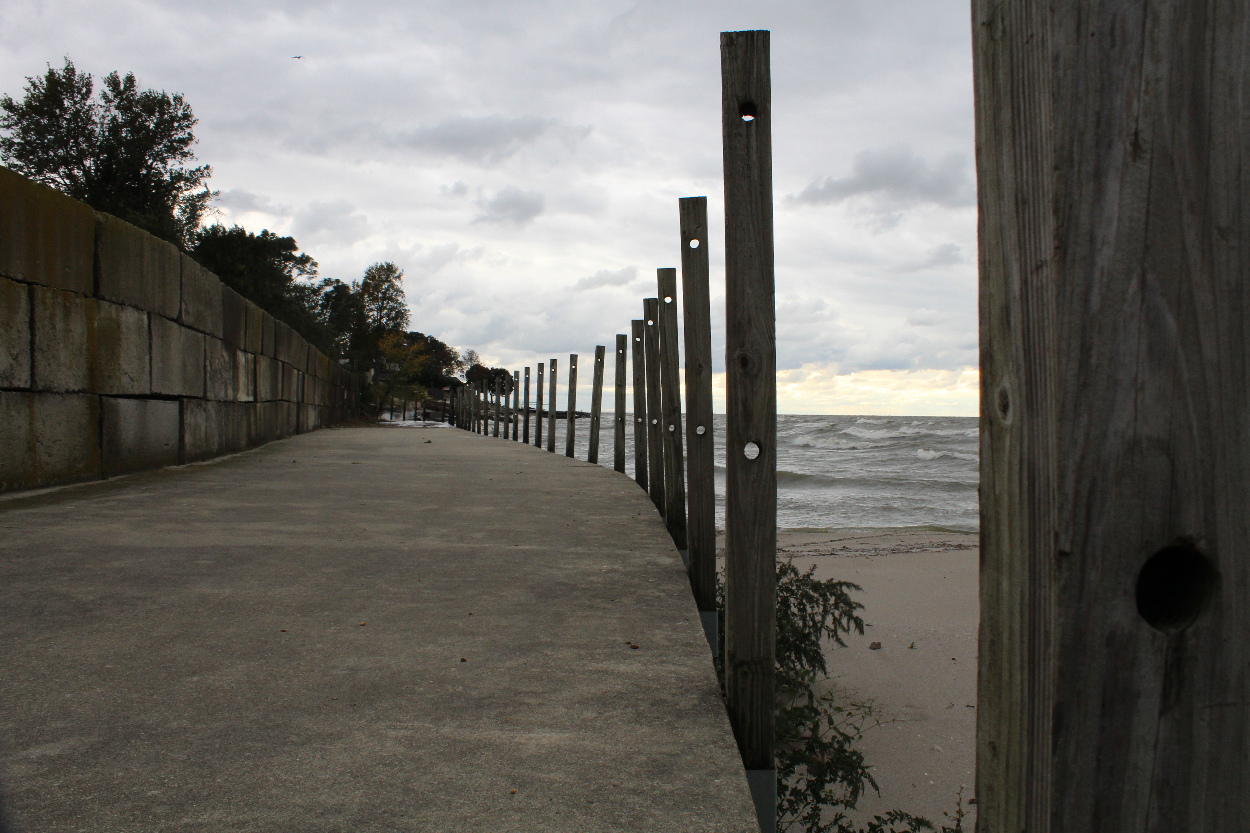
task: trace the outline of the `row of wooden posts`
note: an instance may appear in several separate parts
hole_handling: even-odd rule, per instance
[[[726,290],[726,592],[724,662],[727,711],[742,755],[762,831],[775,830],[774,684],[776,516],[776,383],[771,164],[771,98],[768,31],[722,32],[722,113],[725,186]],[[716,551],[707,197],[679,199],[686,421],[682,422],[677,269],[658,269],[656,297],[643,299],[642,317],[631,322],[630,333],[615,336],[614,469],[626,474],[627,361],[632,359],[634,478],[649,494],[685,560],[695,601],[713,652],[717,654]],[[449,411],[452,422],[464,430],[525,443],[556,452],[557,358],[537,365],[535,396],[532,407],[530,367],[512,372],[511,379],[477,380],[453,391]],[[598,463],[606,346],[596,346],[590,415],[588,461]],[[577,354],[569,354],[564,455],[573,457],[577,431]]]

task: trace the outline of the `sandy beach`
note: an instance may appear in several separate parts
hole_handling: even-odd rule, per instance
[[[901,530],[781,531],[778,537],[779,558],[789,558],[802,571],[815,564],[817,577],[852,581],[864,589],[853,597],[864,605],[865,636],[848,635],[846,648],[831,647],[827,663],[836,686],[853,699],[875,701],[882,724],[865,731],[861,746],[881,792],[870,792],[860,802],[857,817],[864,820],[879,812],[896,809],[927,817],[937,825],[950,822],[961,786],[966,810],[964,830],[973,830],[976,808],[965,803],[974,796],[979,553],[977,535],[924,528]]]

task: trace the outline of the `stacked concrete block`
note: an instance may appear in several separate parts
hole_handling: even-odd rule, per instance
[[[306,379],[320,373],[325,359],[288,325],[277,321],[170,244],[0,167],[0,492],[106,477],[238,451],[326,421],[307,400],[321,395]]]
[[[179,460],[180,426],[180,403],[175,400],[142,399],[101,397],[102,457],[104,476],[113,476],[141,470],[177,464]]]

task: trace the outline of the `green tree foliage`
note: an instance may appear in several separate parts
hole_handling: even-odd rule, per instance
[[[409,313],[402,283],[403,272],[392,262],[378,262],[367,268],[361,281],[359,289],[364,307],[365,325],[370,335],[379,339],[386,333],[403,330],[409,324]]]
[[[419,383],[432,389],[461,384],[455,377],[465,368],[464,360],[459,351],[433,336],[417,332],[407,332],[406,337],[408,343],[419,346],[426,360],[418,378]]]
[[[0,96],[0,128],[9,132],[0,138],[0,158],[14,171],[55,188],[100,210],[113,214],[185,249],[215,196],[205,184],[211,173],[210,166],[189,166],[195,161],[193,128],[197,121],[182,95],[140,89],[134,75],[113,72],[103,78],[99,97],[93,96],[93,76],[79,72],[67,57],[63,69],[48,68],[42,77],[28,77],[24,98],[18,102],[8,95]]]
[[[494,391],[497,382],[500,386],[500,390],[505,394],[511,394],[514,386],[512,372],[506,368],[488,367],[478,363],[474,363],[465,371],[465,378],[467,382],[485,381],[489,391]]]

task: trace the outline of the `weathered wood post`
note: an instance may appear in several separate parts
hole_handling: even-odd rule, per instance
[[[549,390],[548,421],[547,450],[551,453],[555,452],[556,417],[557,375],[557,359],[553,358],[549,360]]]
[[[511,438],[514,442],[519,441],[520,416],[519,412],[520,402],[520,375],[519,371],[513,371],[513,378],[511,423],[512,431]]]
[[[577,354],[570,354],[569,365],[569,377],[567,397],[566,424],[566,443],[565,456],[570,458],[574,457],[574,451],[576,416],[576,398]]]
[[[714,656],[719,653],[716,605],[715,473],[713,431],[711,326],[706,196],[679,199],[685,361],[687,485],[688,489],[687,533],[690,580],[693,594]]]
[[[592,401],[588,456],[588,462],[598,463],[602,409],[602,392],[604,376],[606,346],[596,346],[595,353],[595,365],[593,370],[592,393]]]
[[[523,433],[522,442],[528,445],[530,441],[530,388],[531,384],[530,375],[530,367],[526,366],[524,370],[524,392],[523,415]]]
[[[645,320],[631,320],[632,365],[633,371],[632,383],[634,404],[633,423],[635,466],[635,480],[645,491],[649,491],[648,482],[649,418],[646,406],[646,398],[645,333]]]
[[[644,299],[644,334],[647,410],[648,448],[648,480],[651,499],[662,516],[666,508],[665,495],[664,462],[660,420],[662,415],[658,329],[658,298]]]
[[[537,448],[542,448],[544,407],[543,397],[544,391],[544,377],[545,363],[540,362],[537,366],[536,387],[535,427],[534,444]]]
[[[496,377],[494,381],[493,390],[493,425],[492,438],[500,438],[502,386],[501,378]]]
[[[1250,248],[1250,95],[1246,4],[1226,1],[1134,4],[1107,0],[999,3],[973,2],[980,232],[981,433],[981,622],[978,706],[978,823],[982,830],[1220,833],[1250,830],[1250,527],[1245,510],[1250,486]]]
[[[662,268],[657,270],[659,296],[657,325],[660,343],[660,367],[662,414],[661,421],[661,437],[664,445],[665,513],[666,526],[684,560],[688,563],[682,427],[680,393],[680,361],[678,340],[676,268]]]
[[[727,403],[726,604],[725,684],[727,705],[763,830],[775,830],[776,792],[774,753],[774,674],[776,543],[776,365],[771,153],[771,95],[768,31],[722,32],[721,37],[723,161],[724,166],[726,265],[726,399]]]
[[[616,334],[616,360],[614,380],[615,397],[614,420],[614,470],[624,474],[626,470],[626,406],[627,338],[625,334]]]

